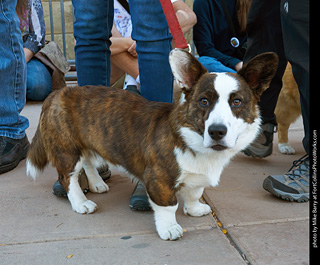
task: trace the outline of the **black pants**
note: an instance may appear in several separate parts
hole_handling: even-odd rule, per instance
[[[309,71],[309,0],[296,1],[292,0],[253,0],[251,6],[248,17],[247,27],[248,37],[248,48],[243,62],[246,62],[258,54],[265,52],[276,52],[279,57],[279,63],[277,71],[269,87],[262,95],[259,104],[260,109],[263,122],[276,124],[276,118],[274,112],[278,97],[282,87],[282,79],[288,59],[292,65],[293,73],[299,88],[301,100],[301,107],[304,124],[305,136],[303,140],[304,149],[309,153]]]
[[[292,69],[295,80],[297,82],[300,94],[301,109],[302,113],[305,135],[303,140],[303,144],[306,151],[309,155],[310,118],[309,70],[310,63],[309,46],[309,0],[302,0],[298,1],[292,0],[281,0],[280,11],[281,9],[281,18],[283,34],[284,48],[286,57],[292,65]]]

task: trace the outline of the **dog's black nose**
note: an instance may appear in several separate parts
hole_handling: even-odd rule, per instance
[[[221,124],[213,124],[208,128],[208,132],[210,136],[213,140],[218,141],[222,139],[227,133],[227,127],[225,125]]]

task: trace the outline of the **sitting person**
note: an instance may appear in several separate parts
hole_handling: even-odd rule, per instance
[[[240,51],[241,47],[243,47],[247,40],[246,29],[246,20],[251,1],[252,0],[225,0],[234,27],[235,33],[233,34],[228,23],[222,4],[220,0],[195,0],[193,7],[198,21],[194,28],[194,42],[199,56],[199,61],[207,68],[209,72],[236,72],[242,68],[244,52]]]
[[[41,0],[17,0],[16,12],[20,20],[20,25],[19,27],[22,33],[23,39],[23,47],[27,64],[27,91],[26,93],[27,99],[39,101],[44,100],[52,90],[52,79],[50,70],[38,59],[33,56],[45,45],[45,27],[44,18]]]
[[[118,0],[114,0],[114,20],[113,24],[110,50],[111,52],[111,69],[110,84],[112,85],[118,80],[125,74],[128,74],[125,84],[124,89],[127,89],[132,92],[139,93],[139,69],[138,62],[137,53],[135,49],[136,43],[131,37],[132,27],[132,23],[128,3],[126,2],[122,5]]]
[[[114,21],[112,31],[111,44],[110,48],[111,52],[111,86],[126,72],[129,76],[124,88],[137,93],[139,88],[139,74],[137,52],[135,51],[136,43],[131,37],[132,27],[132,23],[130,14],[129,5],[124,1],[114,0]],[[196,23],[196,16],[192,10],[181,0],[171,0],[183,33],[188,32]],[[172,47],[175,47],[174,42]]]

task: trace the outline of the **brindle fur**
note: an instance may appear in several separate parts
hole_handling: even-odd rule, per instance
[[[176,145],[184,149],[183,143],[174,132],[175,123],[172,116],[173,105],[167,103],[149,102],[140,96],[122,90],[98,86],[86,86],[82,87],[67,87],[50,95],[43,106],[38,128],[35,139],[31,145],[28,158],[42,170],[48,161],[57,169],[60,181],[66,191],[68,191],[68,178],[82,155],[96,153],[114,165],[121,165],[132,175],[141,179],[147,186],[148,193],[152,200],[159,205],[176,205],[175,191],[171,189],[175,184],[175,179],[179,174],[179,168],[176,163],[172,163],[175,159],[173,150]],[[37,163],[39,148],[42,154],[41,163]],[[144,131],[140,128],[149,128]]]
[[[80,158],[97,154],[112,164],[121,166],[129,173],[138,178],[145,184],[148,194],[153,202],[159,206],[172,206],[177,205],[176,192],[179,187],[177,183],[181,172],[175,155],[175,147],[184,152],[187,149],[196,156],[195,152],[189,149],[179,133],[180,127],[187,127],[203,136],[204,123],[213,107],[217,96],[213,86],[215,75],[207,72],[196,59],[184,54],[191,59],[186,60],[187,64],[177,69],[187,85],[181,89],[185,95],[185,101],[173,104],[148,101],[142,97],[123,90],[99,86],[69,87],[53,92],[44,102],[37,131],[28,153],[28,161],[41,171],[49,161],[57,170],[60,182],[66,191],[69,192],[70,175]],[[237,77],[241,85],[246,87],[244,91],[237,93],[245,102],[241,115],[236,109],[234,115],[243,118],[250,124],[257,115],[256,104],[262,92],[271,80],[277,65],[277,57],[270,53],[257,59],[252,63],[244,66]],[[202,96],[212,101],[211,108],[204,108],[198,103]],[[247,104],[250,99],[254,99],[251,103]]]

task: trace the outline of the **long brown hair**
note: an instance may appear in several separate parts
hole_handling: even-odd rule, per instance
[[[239,25],[239,33],[245,33],[246,29],[247,18],[248,16],[249,10],[251,3],[252,0],[237,0],[236,2],[236,6],[237,14]]]
[[[17,14],[20,20],[20,22],[23,18],[23,16],[25,12],[28,8],[28,0],[17,0],[16,11]]]

